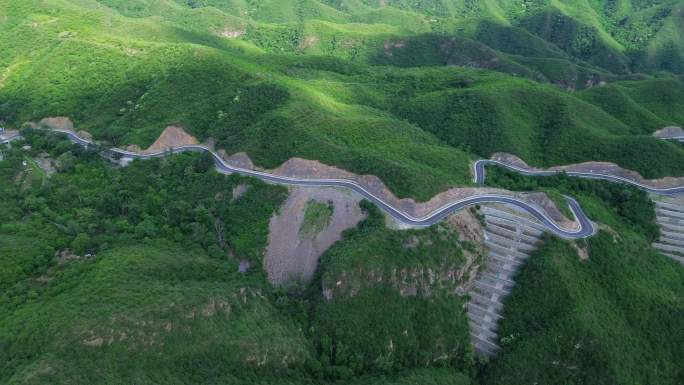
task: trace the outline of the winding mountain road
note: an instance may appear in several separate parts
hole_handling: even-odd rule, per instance
[[[219,172],[226,174],[236,173],[244,176],[255,177],[267,182],[283,185],[320,187],[341,187],[353,190],[402,223],[412,226],[426,227],[437,223],[453,212],[481,203],[502,203],[515,206],[529,213],[543,224],[548,230],[561,237],[573,239],[589,237],[595,233],[596,229],[577,201],[570,197],[565,198],[579,226],[577,230],[569,230],[561,227],[540,208],[515,197],[497,194],[481,194],[451,202],[420,218],[414,217],[400,210],[373,194],[355,181],[346,179],[306,178],[296,178],[277,175],[230,165],[212,150],[202,145],[187,145],[167,150],[146,154],[128,151],[116,148],[108,149],[126,159],[150,159],[183,152],[206,152],[211,155]],[[608,174],[581,172],[564,172],[568,175],[583,178],[605,180],[632,185],[651,193],[662,195],[674,195],[684,193],[684,186],[668,188],[656,188],[625,178]],[[531,170],[494,160],[479,160],[473,165],[476,183],[483,184],[486,177],[486,166],[493,165],[500,166],[527,176],[549,176],[561,173],[561,171],[549,170]],[[64,134],[74,143],[87,147],[96,145],[92,142],[82,138],[68,130],[53,129],[48,131]],[[21,137],[17,135],[0,142],[0,144],[8,143]]]
[[[20,138],[21,138],[21,135],[17,134],[16,135],[4,139],[0,139],[0,145],[7,144],[11,142]]]
[[[282,185],[321,187],[341,187],[350,189],[358,193],[397,220],[407,225],[419,227],[426,227],[437,223],[452,213],[467,207],[484,203],[502,203],[515,206],[529,213],[538,220],[553,233],[561,237],[570,239],[585,238],[594,234],[596,230],[592,223],[586,215],[577,201],[569,197],[565,197],[569,206],[579,225],[577,229],[566,229],[560,226],[546,214],[542,208],[511,196],[496,194],[480,194],[448,203],[425,216],[420,218],[414,217],[389,204],[366,189],[356,181],[344,179],[308,178],[297,178],[281,176],[231,165],[224,161],[217,153],[202,145],[187,145],[167,150],[145,154],[138,153],[116,148],[108,149],[126,159],[150,159],[185,152],[206,152],[212,156],[218,171],[225,174],[233,173],[256,178],[272,183]],[[81,138],[73,132],[68,130],[53,129],[48,131],[64,134],[74,143],[87,147],[95,145],[92,141]]]
[[[564,173],[570,176],[578,177],[588,179],[604,180],[631,185],[639,188],[653,194],[670,196],[684,193],[684,185],[682,186],[667,188],[657,188],[640,183],[630,179],[614,175],[590,172],[583,172],[565,171]],[[550,176],[562,173],[564,171],[546,170],[531,170],[523,168],[506,163],[494,160],[478,160],[474,165],[475,182],[479,184],[483,184],[486,177],[485,167],[491,165],[497,165],[527,176]]]

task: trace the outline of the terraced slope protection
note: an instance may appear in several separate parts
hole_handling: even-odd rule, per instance
[[[470,299],[467,306],[470,327],[471,341],[476,352],[483,355],[492,356],[499,352],[498,322],[503,316],[503,299],[508,295],[515,284],[514,278],[519,268],[540,243],[540,238],[545,229],[541,224],[523,214],[497,208],[486,206],[482,209],[485,216],[486,227],[485,232],[485,245],[488,251],[483,268],[479,273],[472,289],[469,293]]]
[[[657,249],[667,256],[683,264],[684,266],[684,197],[672,198],[659,198],[654,198],[656,210],[657,221],[661,229],[659,239],[653,243],[653,247]]]

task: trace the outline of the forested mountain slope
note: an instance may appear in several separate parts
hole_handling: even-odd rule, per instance
[[[357,172],[378,175],[400,195],[425,199],[449,186],[468,183],[468,160],[501,151],[516,153],[533,164],[543,166],[588,160],[610,160],[651,177],[684,174],[684,166],[674,160],[684,155],[682,148],[647,137],[665,125],[683,125],[684,89],[679,73],[680,7],[676,2],[639,3],[619,2],[619,11],[590,2],[475,2],[437,1],[413,2],[221,1],[156,1],[32,0],[0,2],[0,117],[12,127],[48,116],[70,116],[79,128],[118,145],[149,144],[170,123],[180,124],[200,139],[213,138],[229,152],[245,151],[260,165],[273,168],[292,156],[315,159]],[[667,53],[668,68],[656,64]]]
[[[0,384],[347,384],[448,385],[516,383],[682,384],[683,269],[650,247],[658,232],[653,205],[645,193],[622,185],[560,177],[532,179],[494,169],[487,171],[491,187],[575,196],[600,231],[593,239],[571,243],[551,238],[523,267],[507,303],[501,327],[501,355],[492,361],[476,356],[470,344],[464,288],[484,256],[468,230],[448,222],[423,230],[391,231],[376,208],[363,204],[364,222],[346,232],[321,258],[313,281],[273,287],[262,264],[272,217],[287,199],[287,188],[214,172],[210,157],[188,154],[117,166],[58,137],[24,129],[25,142],[0,152]],[[104,145],[148,147],[169,124],[232,154],[244,150],[258,167],[275,168],[293,156],[314,160],[359,174],[377,175],[396,195],[424,201],[453,186],[472,186],[471,161],[507,151],[538,168],[585,161],[610,161],[649,177],[684,176],[684,145],[651,136],[665,126],[684,126],[684,3],[669,0],[0,0],[0,126],[12,129],[49,117],[68,117]],[[481,230],[477,209],[472,211],[469,224]]]

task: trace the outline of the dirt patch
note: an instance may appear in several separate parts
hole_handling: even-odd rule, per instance
[[[246,260],[241,260],[240,262],[239,260],[238,272],[243,273],[243,274],[248,272],[250,270],[251,266],[251,265],[250,261]]]
[[[141,50],[134,48],[130,47],[128,47],[124,49],[124,53],[128,56],[130,57],[137,56],[141,51]]]
[[[359,205],[361,198],[357,195],[343,190],[331,188],[292,188],[288,198],[281,208],[279,214],[272,217],[269,226],[269,240],[264,262],[271,283],[279,285],[298,279],[308,281],[312,276],[317,266],[319,257],[333,244],[342,238],[342,232],[347,229],[355,227],[364,217]],[[333,213],[327,225],[319,231],[313,234],[299,232],[304,220],[304,216],[307,205],[310,201],[331,204],[333,208]]]
[[[93,137],[88,131],[83,130],[79,130],[76,134],[81,138],[91,141],[92,141]]]
[[[89,339],[87,340],[83,340],[82,343],[83,345],[91,347],[100,347],[103,345],[104,341],[104,339],[100,337],[96,337],[96,338]]]
[[[390,57],[394,56],[393,55],[393,51],[396,49],[403,49],[406,45],[406,41],[404,40],[389,40],[385,42],[383,46],[385,56]]]
[[[40,153],[37,158],[34,159],[40,167],[46,174],[48,177],[56,172],[55,165],[55,161],[49,157],[49,154],[45,153]]]
[[[247,30],[243,27],[239,28],[229,28],[227,27],[217,32],[219,35],[226,38],[233,39],[241,37],[241,36],[245,35],[246,31]]]
[[[93,258],[93,256],[89,254],[85,256],[81,256],[74,254],[70,249],[66,249],[61,251],[56,252],[55,254],[59,259],[59,264],[62,265],[67,264],[72,262],[89,260]]]
[[[74,130],[74,125],[72,121],[67,117],[48,117],[43,119],[39,123],[39,125],[44,126],[55,129],[67,130],[72,131]]]
[[[531,166],[530,166],[524,161],[520,158],[512,154],[506,153],[496,153],[492,155],[491,159],[507,164],[521,168],[529,170],[540,170]]]
[[[667,177],[659,179],[645,179],[637,172],[625,169],[613,163],[593,161],[583,163],[560,166],[555,166],[548,169],[555,171],[575,172],[596,173],[618,176],[624,178],[655,188],[669,188],[684,185],[684,177]],[[529,166],[522,160],[514,155],[503,153],[497,153],[492,156],[492,159],[521,168],[532,171],[538,171],[542,169]]]
[[[250,186],[245,184],[240,184],[236,186],[235,186],[232,191],[232,199],[233,201],[237,200],[243,196],[248,190]]]
[[[174,147],[178,147],[186,145],[194,145],[199,143],[197,139],[185,132],[182,128],[174,126],[167,126],[157,140],[146,150],[144,152],[148,153],[162,151]]]
[[[673,138],[684,137],[684,131],[681,127],[673,126],[669,126],[659,130],[653,133],[653,136],[660,139],[668,139]]]
[[[318,42],[318,38],[314,36],[308,36],[303,39],[302,39],[298,45],[298,50],[302,51],[308,49],[312,47]]]
[[[449,216],[446,221],[448,227],[454,229],[458,233],[460,241],[468,241],[478,245],[484,244],[484,228],[483,224],[476,216],[476,211],[468,210],[463,210]]]
[[[138,145],[134,145],[127,145],[124,149],[128,151],[133,152],[141,153],[143,152],[142,148]]]
[[[570,243],[576,251],[578,256],[580,260],[588,260],[589,258],[589,252],[587,248],[586,247],[582,247],[575,242]]]
[[[233,166],[242,168],[247,169],[256,169],[256,168],[247,154],[243,152],[239,152],[234,154],[230,156],[223,150],[218,151],[219,156],[228,163]]]

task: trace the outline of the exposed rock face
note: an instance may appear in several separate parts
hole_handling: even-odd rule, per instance
[[[431,297],[436,293],[452,295],[464,295],[472,285],[478,271],[480,261],[485,252],[483,240],[483,224],[475,215],[473,210],[464,210],[450,216],[446,221],[438,225],[441,236],[457,233],[459,245],[453,244],[454,248],[439,256],[440,264],[427,265],[420,257],[408,265],[389,265],[384,268],[371,268],[364,265],[343,270],[324,276],[322,280],[322,295],[328,300],[353,297],[364,290],[378,286],[385,286],[395,290],[404,297]],[[410,249],[421,247],[427,247],[429,251],[435,240],[434,235],[417,233],[405,240],[403,246]]]
[[[358,204],[361,198],[357,195],[343,190],[331,188],[292,188],[289,197],[282,207],[279,214],[271,218],[269,229],[269,240],[264,262],[271,284],[282,284],[299,279],[306,281],[311,278],[317,266],[319,257],[333,244],[341,239],[344,230],[354,227],[365,217]],[[317,233],[313,234],[303,234],[300,230],[303,223],[306,206],[311,200],[323,203],[331,203],[334,208],[332,216],[327,226]]]
[[[408,267],[389,271],[378,269],[365,270],[361,269],[346,271],[339,275],[334,285],[322,287],[324,297],[328,300],[336,298],[348,298],[353,297],[366,288],[378,285],[388,285],[405,297],[430,297],[434,292],[444,290],[452,294],[462,295],[466,292],[471,273],[472,264],[468,263],[462,265],[443,265],[436,268],[421,266]]]

